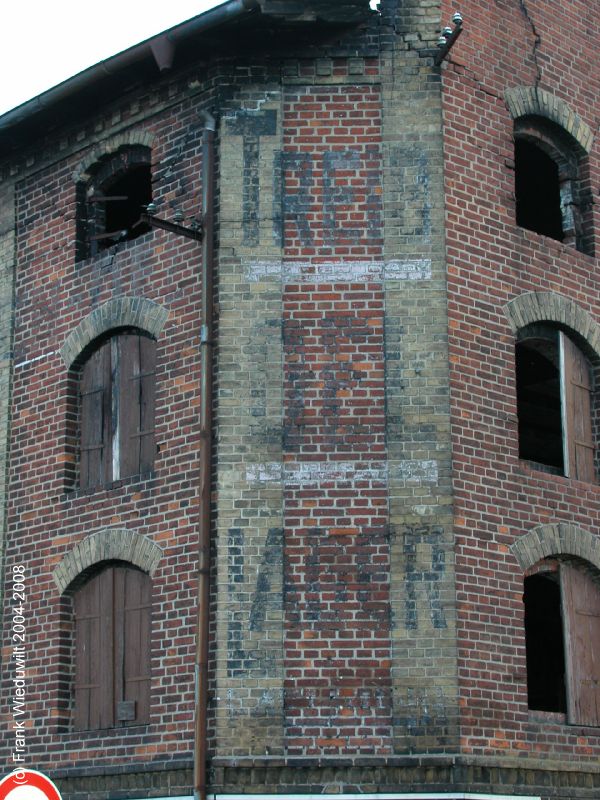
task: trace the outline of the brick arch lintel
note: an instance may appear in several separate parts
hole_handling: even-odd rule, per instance
[[[552,322],[566,326],[583,337],[596,355],[600,358],[600,327],[589,313],[572,300],[561,295],[551,292],[529,292],[516,297],[504,306],[504,310],[514,334],[520,329],[532,323],[539,322]]]
[[[590,563],[600,570],[600,539],[588,531],[572,524],[564,523],[556,523],[537,526],[519,538],[511,547],[511,551],[523,570],[525,571],[540,561],[553,556],[564,555],[576,556]]]
[[[53,571],[53,578],[60,594],[64,593],[72,582],[83,572],[94,565],[104,561],[115,560],[123,561],[137,566],[152,577],[162,556],[162,549],[146,536],[127,529],[111,528],[104,528],[91,534],[74,546],[64,557]]]
[[[67,367],[71,368],[78,357],[87,346],[97,337],[113,329],[121,327],[133,327],[143,330],[155,338],[160,334],[168,317],[168,310],[162,306],[145,298],[135,297],[120,297],[111,300],[95,309],[83,319],[80,323],[67,337],[59,351]]]
[[[139,145],[145,146],[151,149],[155,138],[153,134],[145,131],[127,131],[119,134],[104,141],[99,144],[85,156],[72,174],[72,178],[75,183],[89,180],[90,176],[88,169],[105,157],[115,153],[123,147]]]
[[[522,116],[533,115],[545,117],[560,126],[576,140],[587,154],[591,151],[594,137],[592,129],[578,114],[574,112],[566,102],[543,89],[533,86],[518,86],[505,90],[505,103],[514,120]]]

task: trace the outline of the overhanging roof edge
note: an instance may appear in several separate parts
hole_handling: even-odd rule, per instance
[[[92,86],[96,81],[105,76],[115,74],[152,55],[152,45],[162,39],[166,38],[173,43],[197,33],[205,32],[211,28],[247,14],[261,10],[258,0],[226,0],[228,1],[137,44],[82,71],[0,116],[0,132],[16,127],[40,111],[47,109],[56,103],[67,99],[78,92]]]

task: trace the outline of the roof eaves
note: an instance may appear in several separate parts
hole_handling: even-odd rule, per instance
[[[371,16],[368,0],[259,0],[227,0],[218,6],[154,36],[88,68],[0,116],[0,150],[19,147],[22,142],[19,134],[35,125],[36,116],[47,119],[52,110],[92,89],[108,79],[116,80],[120,76],[124,76],[134,67],[138,68],[144,63],[155,63],[158,69],[169,69],[175,46],[197,35],[238,23],[255,15],[284,23],[316,23],[352,25]]]
[[[235,18],[261,10],[257,0],[228,0],[214,8],[127,49],[84,70],[70,78],[0,116],[0,131],[11,129],[28,120],[35,114],[71,97],[80,91],[93,86],[96,81],[105,76],[115,74],[150,56],[154,57],[155,48],[165,39],[174,45],[180,40],[224,24]]]

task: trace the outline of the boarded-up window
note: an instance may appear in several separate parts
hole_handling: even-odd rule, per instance
[[[74,598],[75,620],[75,701],[74,724],[77,729],[92,729],[144,723],[149,719],[150,693],[151,578],[142,572],[124,567],[109,567],[94,577],[78,590]]]
[[[551,571],[535,574],[525,579],[525,622],[527,662],[528,703],[530,708],[544,711],[566,712],[569,724],[600,726],[600,585],[587,571],[571,563],[562,562]]]
[[[156,345],[153,340],[135,332],[115,336],[101,344],[91,355],[83,365],[80,384],[81,402],[81,432],[80,487],[92,488],[120,478],[146,472],[153,468],[155,453],[154,422]]]
[[[534,336],[518,341],[516,349],[517,401],[519,425],[519,456],[543,466],[551,471],[587,482],[595,482],[594,454],[595,450],[592,428],[592,384],[589,364],[581,351],[563,332],[554,330],[543,336]]]

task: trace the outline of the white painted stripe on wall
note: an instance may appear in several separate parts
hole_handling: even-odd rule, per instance
[[[49,358],[54,355],[55,355],[57,351],[51,351],[51,352],[43,354],[33,358],[24,360],[15,364],[15,368],[27,366],[28,365],[44,359]]]
[[[275,279],[284,283],[297,282],[362,282],[370,280],[380,282],[386,280],[430,280],[432,276],[432,259],[397,259],[386,261],[354,261],[317,263],[294,261],[284,261],[276,259],[244,259],[242,263],[246,279],[249,283]]]
[[[391,481],[409,486],[437,485],[439,476],[437,461],[432,460],[407,460],[396,462],[377,462],[364,466],[350,461],[327,461],[292,463],[271,462],[246,465],[246,480],[253,484],[262,484],[283,483],[287,486],[304,486],[328,482],[384,482]]]
[[[394,260],[386,262],[384,266],[384,280],[430,280],[432,276],[432,264],[431,259],[416,259],[412,260]]]
[[[438,482],[438,466],[436,461],[432,460],[405,460],[407,461],[393,462],[389,464],[389,474],[390,480],[397,482],[401,482],[407,485],[436,485]]]

